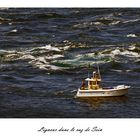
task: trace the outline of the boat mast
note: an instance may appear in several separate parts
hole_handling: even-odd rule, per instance
[[[89,75],[90,63],[88,65],[88,77],[89,79]]]
[[[99,66],[97,62],[96,63],[97,67],[97,71],[99,75],[100,80],[101,78],[101,76]]]

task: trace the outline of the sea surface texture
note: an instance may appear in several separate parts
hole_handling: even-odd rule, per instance
[[[71,8],[67,9],[57,8],[20,8],[1,8],[0,11],[0,117],[3,118],[139,118],[140,116],[140,9],[120,9],[116,8],[104,9],[89,8],[75,9]],[[125,84],[131,86],[131,88],[126,96],[119,97],[80,99],[74,98],[78,89],[81,85],[81,81],[88,76],[88,67],[90,64],[89,75],[92,76],[92,70],[95,70],[97,62],[98,63],[101,71],[102,81],[102,85],[107,87]]]

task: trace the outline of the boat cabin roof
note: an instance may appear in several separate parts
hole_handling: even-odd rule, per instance
[[[92,77],[91,79],[89,78],[84,79],[87,81],[95,81]]]

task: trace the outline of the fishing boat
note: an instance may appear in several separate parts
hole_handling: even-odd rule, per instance
[[[119,85],[112,87],[102,87],[101,85],[101,81],[102,81],[99,68],[98,63],[97,66],[97,70],[93,72],[92,78],[91,76],[89,79],[89,77],[83,80],[82,83],[81,87],[79,88],[77,92],[76,97],[102,97],[117,96],[122,96],[128,93],[128,88],[129,90],[130,86],[124,85]]]

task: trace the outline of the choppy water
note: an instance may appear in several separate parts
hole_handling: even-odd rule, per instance
[[[2,9],[0,11],[0,118],[12,117],[22,117],[55,118],[53,117],[62,118],[66,117],[75,118],[121,118],[133,118],[140,117],[140,66],[140,9],[74,9],[57,9],[43,8],[36,9],[32,8],[26,9]],[[84,99],[75,99],[74,97],[77,89],[81,84],[82,79],[87,77],[87,65],[90,64],[95,68],[95,62],[99,63],[103,80],[103,85],[110,86],[121,84],[131,85],[131,88],[127,96],[119,97]]]

